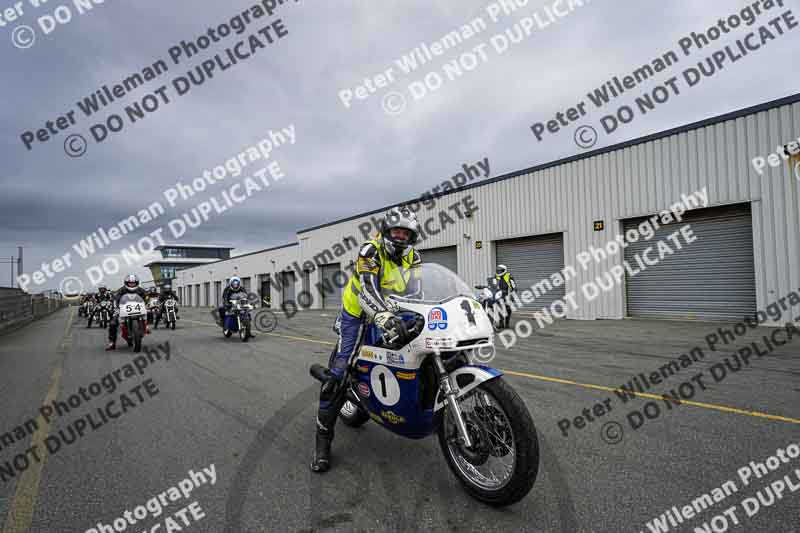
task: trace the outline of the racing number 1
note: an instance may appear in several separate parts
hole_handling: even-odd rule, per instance
[[[386,381],[384,372],[379,375],[379,380],[381,384],[381,396],[385,398],[386,396],[387,398]]]

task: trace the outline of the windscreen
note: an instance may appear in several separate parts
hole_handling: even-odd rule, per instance
[[[463,296],[474,298],[473,292],[465,282],[449,269],[436,263],[423,263],[417,272],[421,282],[421,293],[404,296],[394,296],[395,299],[402,301],[412,301],[424,303],[439,303],[457,296]]]

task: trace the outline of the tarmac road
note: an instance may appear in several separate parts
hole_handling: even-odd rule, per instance
[[[370,423],[357,430],[338,425],[333,470],[321,476],[308,469],[313,436],[317,385],[308,374],[309,364],[327,361],[333,340],[331,312],[305,311],[247,343],[224,338],[206,309],[184,309],[176,331],[156,330],[144,340],[147,348],[161,347],[161,359],[148,360],[146,368],[127,378],[125,368],[136,356],[125,346],[112,353],[103,352],[104,330],[91,328],[69,308],[0,338],[0,396],[3,400],[0,430],[0,469],[33,446],[41,453],[58,438],[62,445],[52,453],[27,454],[27,467],[0,482],[0,524],[4,532],[95,532],[162,493],[167,504],[158,518],[149,516],[122,530],[140,533],[162,523],[158,532],[367,531],[437,531],[650,532],[647,523],[674,506],[680,509],[731,480],[737,490],[681,524],[653,531],[694,531],[707,522],[721,530],[726,508],[729,531],[800,532],[800,457],[745,485],[736,471],[752,462],[763,462],[800,438],[800,337],[717,382],[710,380],[690,401],[671,407],[656,396],[623,401],[611,391],[638,373],[649,374],[698,344],[721,324],[631,320],[557,323],[498,353],[493,362],[526,403],[536,423],[541,447],[540,473],[532,492],[520,503],[505,509],[492,509],[471,499],[448,469],[435,438],[419,441],[403,440]],[[117,370],[116,390],[87,400],[46,424],[40,416],[36,433],[15,428],[36,416],[43,403],[67,399]],[[659,395],[704,372],[730,352],[773,331],[762,327],[719,352],[706,352],[706,357],[648,392]],[[796,481],[796,493],[786,487],[781,497],[749,518],[740,502],[785,476]],[[114,399],[113,417],[67,444],[60,435],[84,415],[94,413],[93,423],[101,420],[98,410]],[[167,489],[213,464],[213,475],[206,473],[187,496],[172,500]],[[660,415],[632,430],[626,414],[651,402],[660,405]],[[577,430],[574,419],[585,409],[593,420]],[[595,405],[608,399],[611,412],[594,416]],[[570,419],[567,437],[559,429]]]

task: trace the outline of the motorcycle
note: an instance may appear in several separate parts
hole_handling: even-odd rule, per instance
[[[475,288],[479,290],[478,299],[483,309],[486,313],[495,331],[499,330],[503,320],[505,307],[502,290],[500,289],[497,279],[490,276],[487,280],[487,285],[475,285]]]
[[[146,317],[147,311],[145,302],[137,293],[123,295],[120,299],[119,308],[119,316],[122,338],[126,340],[129,347],[133,346],[135,352],[137,353],[141,351],[143,337],[147,334],[146,325]]]
[[[160,311],[160,304],[156,299],[152,298],[146,305],[147,311],[146,317],[147,323],[154,324],[155,328],[155,318]]]
[[[86,302],[86,313],[85,315],[87,319],[88,319],[93,316],[93,315],[95,311],[95,302],[92,300],[90,300]],[[86,327],[89,327],[88,323]]]
[[[165,322],[166,327],[174,330],[176,326],[176,300],[172,298],[168,298],[164,303],[164,309],[163,311]]]
[[[251,317],[250,312],[254,307],[250,303],[247,297],[243,297],[237,300],[230,300],[231,308],[227,311],[223,320],[223,329],[225,337],[229,338],[233,333],[238,332],[242,342],[247,342],[251,336]]]
[[[338,415],[347,426],[358,427],[371,420],[389,431],[406,438],[419,439],[437,433],[440,447],[451,471],[474,498],[494,506],[505,506],[519,501],[529,493],[538,475],[539,447],[534,423],[524,403],[498,370],[479,363],[494,354],[493,328],[490,319],[467,285],[454,273],[439,265],[431,263],[421,266],[422,296],[417,299],[392,295],[385,296],[407,326],[407,337],[397,330],[382,334],[376,326],[370,325],[361,346],[357,348],[349,364],[342,393],[346,397]],[[323,382],[333,377],[327,367],[315,363],[311,368],[311,375]]]
[[[79,307],[78,314],[79,317],[84,317],[88,318],[87,313],[88,301],[83,301],[80,305]]]
[[[107,328],[110,320],[111,314],[111,302],[108,300],[104,300],[100,302],[99,319],[99,323],[102,328]]]

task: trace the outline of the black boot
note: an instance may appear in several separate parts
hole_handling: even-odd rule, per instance
[[[311,470],[320,473],[328,471],[330,467],[330,454],[332,439],[333,437],[332,432],[323,431],[319,427],[316,433],[316,440],[315,449],[311,464]]]

